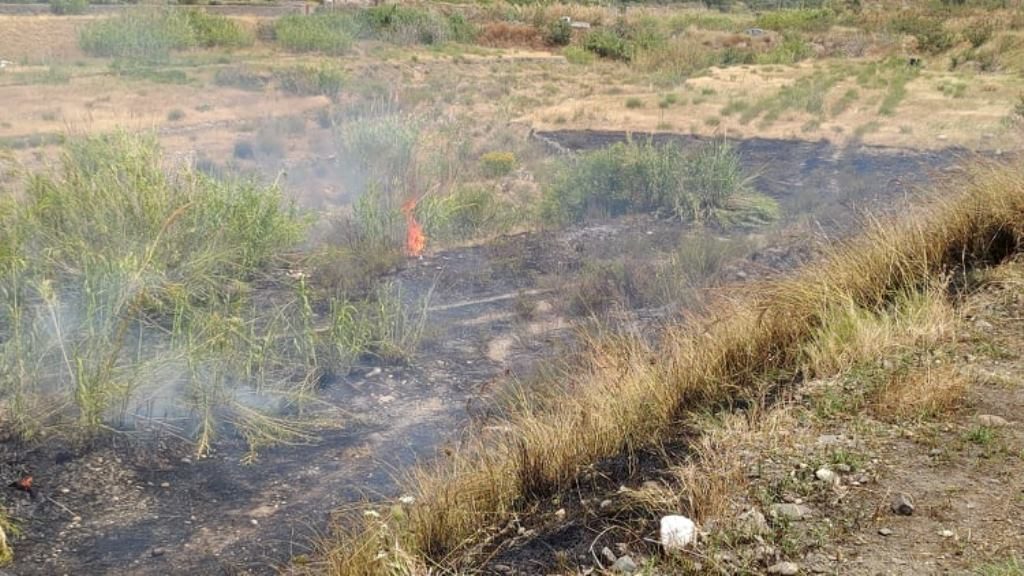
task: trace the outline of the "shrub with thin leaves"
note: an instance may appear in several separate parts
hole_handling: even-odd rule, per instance
[[[273,32],[276,42],[286,49],[295,52],[319,52],[336,55],[346,53],[351,47],[358,27],[350,15],[338,12],[319,12],[312,15],[289,14],[278,19],[273,26]]]

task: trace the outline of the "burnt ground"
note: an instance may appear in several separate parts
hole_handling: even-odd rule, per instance
[[[725,407],[719,417],[718,457],[697,470],[708,477],[717,471],[706,467],[739,465],[744,479],[717,488],[727,509],[701,526],[699,544],[675,558],[667,558],[657,546],[660,515],[645,511],[642,503],[670,491],[685,490],[671,470],[688,460],[688,446],[707,431],[680,424],[679,433],[655,449],[598,463],[582,472],[575,487],[523,511],[505,527],[493,527],[494,537],[481,546],[480,554],[487,560],[480,573],[516,575],[549,574],[618,574],[603,549],[618,557],[629,555],[647,574],[773,574],[786,562],[801,574],[882,576],[949,575],[1016,576],[1024,570],[1024,373],[1024,260],[1020,256],[990,273],[977,290],[957,300],[956,324],[944,348],[922,353],[929,369],[968,383],[950,408],[935,414],[900,419],[884,418],[860,402],[866,383],[839,377],[802,383],[759,410]],[[800,518],[774,518],[770,509],[782,503],[803,507]],[[764,516],[755,531],[743,518],[753,509]],[[835,483],[825,482],[815,473],[823,468],[835,471]],[[900,494],[912,507],[897,513],[893,503]],[[876,360],[883,370],[890,358]]]
[[[16,574],[266,574],[298,555],[309,554],[311,538],[327,529],[330,511],[349,502],[398,496],[395,478],[412,463],[430,457],[469,432],[485,417],[477,408],[504,381],[523,377],[569,342],[574,321],[561,300],[585,264],[614,256],[647,259],[674,248],[693,229],[676,222],[644,216],[597,222],[565,230],[528,233],[498,239],[486,245],[434,252],[410,262],[392,278],[412,300],[431,293],[428,332],[415,360],[404,366],[361,366],[326,386],[323,399],[344,413],[335,426],[322,429],[315,443],[266,449],[254,465],[241,464],[245,451],[239,438],[223,437],[211,457],[195,461],[189,445],[153,421],[148,429],[114,433],[87,447],[42,441],[31,445],[0,443],[0,479],[6,484],[25,472],[34,475],[40,494],[35,500],[9,489],[2,499],[23,530],[14,543],[16,559],[10,570]],[[750,248],[723,269],[723,280],[740,280],[789,268],[813,256],[816,246],[855,231],[860,212],[893,206],[956,159],[960,151],[924,154],[872,148],[837,149],[825,143],[756,140],[736,143],[747,167],[757,174],[756,187],[780,201],[786,219],[772,230],[708,232],[721,236],[742,236]],[[588,132],[543,134],[543,139],[568,149],[603,145],[625,135]],[[637,311],[637,317],[657,320],[669,310]]]

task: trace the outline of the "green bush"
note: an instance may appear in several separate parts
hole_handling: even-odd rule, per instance
[[[235,48],[251,46],[255,40],[255,36],[248,30],[233,20],[224,16],[210,13],[200,9],[191,9],[185,12],[189,27],[194,31],[197,45],[205,47],[216,47]]]
[[[575,46],[568,46],[563,49],[562,54],[569,63],[577,65],[588,65],[592,63],[594,59],[594,54],[586,49]]]
[[[506,151],[494,151],[483,154],[480,158],[480,165],[482,173],[487,177],[493,178],[503,176],[508,174],[515,168],[517,161],[515,153]]]
[[[599,28],[588,33],[585,37],[583,43],[583,48],[603,58],[628,61],[632,58],[632,49],[626,39],[621,36],[614,30],[606,28]]]
[[[94,56],[153,62],[168,60],[171,51],[186,49],[195,45],[197,41],[195,32],[190,25],[188,17],[185,13],[176,10],[140,8],[128,10],[116,16],[90,22],[80,32],[79,41],[81,48],[87,53]]]
[[[723,140],[704,143],[689,153],[674,144],[657,146],[650,142],[640,144],[630,141],[588,153],[564,167],[545,190],[541,209],[542,217],[551,222],[567,222],[578,221],[591,214],[614,216],[634,212],[659,212],[673,214],[684,219],[715,222],[724,225],[756,225],[778,217],[778,208],[772,200],[753,191],[735,150]]]
[[[561,19],[551,23],[548,27],[545,39],[548,44],[554,46],[566,46],[570,44],[572,37],[572,28],[569,22]]]
[[[185,10],[138,8],[125,11],[118,15],[88,23],[80,32],[79,43],[83,50],[90,55],[145,62],[159,62],[167,60],[171,52],[199,46],[210,47],[239,47],[252,45],[254,36],[231,19],[196,9]]]
[[[943,19],[909,13],[903,13],[890,21],[889,28],[891,32],[913,36],[917,41],[920,50],[931,53],[939,53],[949,49],[954,44],[954,35],[945,29]]]
[[[461,14],[454,14],[447,17],[433,10],[399,4],[374,6],[358,12],[358,17],[362,34],[367,37],[400,44],[425,44],[430,45],[443,43],[448,41],[469,42],[475,38],[476,30]]]
[[[810,46],[804,39],[797,35],[793,34],[786,34],[782,42],[767,52],[757,56],[756,61],[760,64],[771,64],[788,65],[796,63],[811,57],[814,53]]]
[[[985,19],[970,22],[964,29],[962,33],[974,48],[978,48],[985,44],[991,38],[995,31],[995,25],[991,20]]]
[[[351,48],[358,26],[348,14],[333,12],[319,12],[309,16],[291,14],[281,17],[274,23],[273,30],[274,40],[287,50],[298,52],[319,52],[336,55],[345,53]]]
[[[88,11],[89,5],[89,0],[50,0],[50,9],[53,14],[62,15],[73,15],[84,14]]]
[[[815,32],[826,31],[835,23],[836,15],[832,10],[825,8],[817,9],[801,9],[772,11],[762,14],[757,18],[756,25],[761,28],[784,32]]]
[[[449,194],[428,196],[416,206],[416,216],[424,226],[427,236],[433,241],[465,241],[501,233],[507,231],[514,222],[514,209],[496,195],[492,188],[480,185],[458,186]]]
[[[278,82],[282,90],[288,93],[298,95],[323,95],[335,99],[341,90],[345,78],[344,71],[331,63],[322,63],[315,65],[309,64],[274,70],[274,77]]]

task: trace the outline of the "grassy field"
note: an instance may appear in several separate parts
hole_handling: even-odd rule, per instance
[[[1017,7],[925,2],[899,10],[883,2],[768,9],[508,3],[345,6],[308,13],[225,11],[200,7],[134,6],[100,15],[79,2],[54,2],[52,15],[0,15],[0,191],[0,327],[0,405],[6,432],[23,443],[56,438],[78,446],[131,426],[141,411],[164,411],[196,422],[180,432],[202,457],[226,434],[244,437],[251,461],[267,446],[309,441],[320,426],[345,419],[316,400],[322,383],[362,362],[396,365],[413,361],[427,332],[429,300],[402,293],[388,276],[417,252],[408,245],[413,221],[426,234],[428,251],[482,245],[505,234],[558,230],[638,214],[712,231],[768,228],[781,217],[778,203],[757,190],[730,141],[758,137],[932,150],[952,147],[994,155],[1020,149],[1024,112],[1024,16]],[[412,506],[382,509],[348,523],[323,551],[322,566],[333,574],[421,573],[431,567],[470,571],[487,558],[490,530],[569,488],[590,465],[664,443],[674,423],[745,398],[776,394],[788,383],[850,373],[871,357],[904,346],[906,322],[942,332],[944,293],[961,289],[966,277],[1016,253],[1023,236],[1024,198],[1018,169],[982,165],[915,214],[878,226],[792,278],[755,285],[664,331],[657,345],[633,336],[587,335],[591,353],[554,381],[524,390],[489,434],[444,459],[409,471]],[[672,304],[731,249],[705,239],[682,247],[645,287],[635,262],[594,262],[571,287],[568,309],[612,308],[609,292],[631,292],[635,302]],[[895,403],[915,414],[945,414],[959,387],[932,389],[930,378],[911,372],[874,387],[857,400],[891,420],[911,416],[882,410]],[[530,137],[535,130],[585,129],[687,133],[707,138],[698,146],[656,145],[641,135],[599,151],[559,157]],[[708,520],[723,509],[710,484],[673,505]],[[728,445],[709,427],[704,464],[677,472],[686,486]],[[9,520],[0,515],[0,561],[8,556]]]

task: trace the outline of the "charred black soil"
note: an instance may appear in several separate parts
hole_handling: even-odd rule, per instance
[[[0,478],[6,483],[31,473],[38,491],[36,499],[10,489],[2,498],[21,528],[13,574],[264,574],[310,551],[310,539],[327,530],[332,510],[364,499],[396,498],[401,471],[418,460],[443,456],[443,449],[487,422],[487,399],[504,384],[528,377],[539,365],[572,345],[573,327],[593,310],[575,308],[565,301],[593,265],[614,259],[642,262],[659,260],[697,233],[737,242],[743,247],[720,268],[708,287],[787,270],[814,256],[816,247],[851,233],[865,212],[892,209],[962,152],[921,153],[864,147],[839,149],[827,143],[752,140],[735,143],[748,170],[756,176],[754,187],[780,202],[784,219],[770,230],[700,230],[674,220],[642,215],[503,237],[484,245],[435,252],[407,262],[392,278],[412,302],[429,295],[427,333],[417,354],[407,365],[362,364],[328,382],[322,399],[345,415],[321,429],[314,443],[265,449],[255,464],[243,465],[244,443],[226,433],[211,457],[196,461],[186,440],[187,424],[153,421],[141,422],[131,430],[114,432],[88,446],[68,446],[45,440],[28,445],[10,442],[0,444]],[[614,306],[648,328],[678,312],[680,305],[627,296]],[[559,150],[593,148],[626,138],[625,133],[561,132],[536,134]],[[618,461],[606,472],[595,472],[595,482],[604,488],[644,468]],[[570,524],[535,545],[548,546],[581,539],[583,527]],[[656,141],[674,139],[685,145],[696,140],[678,135],[654,135]]]

